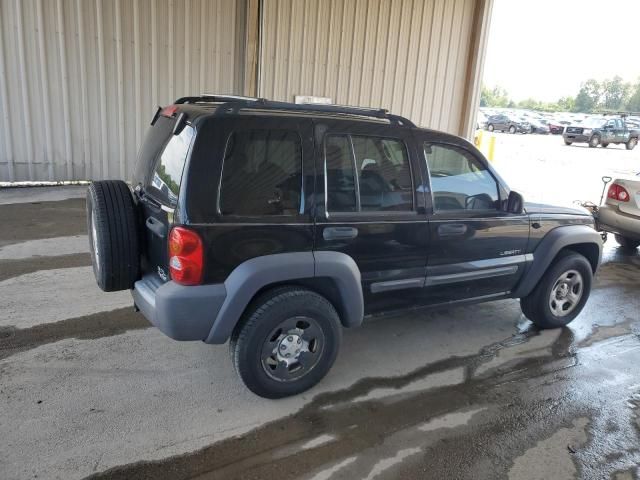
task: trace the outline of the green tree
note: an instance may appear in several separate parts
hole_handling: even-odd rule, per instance
[[[640,80],[630,91],[630,95],[631,95],[629,99],[626,107],[627,111],[634,112],[640,112]]]
[[[579,92],[575,99],[573,111],[583,113],[590,113],[597,109],[600,104],[600,100],[602,95],[602,86],[596,79],[590,79],[582,84]]]
[[[576,101],[574,97],[563,97],[558,100],[557,104],[558,110],[568,112],[573,111],[575,107],[575,103]]]
[[[601,103],[600,107],[606,110],[613,111],[621,111],[627,104],[631,88],[630,84],[624,82],[620,76],[616,76],[612,79],[603,81],[601,85]]]
[[[498,86],[491,89],[483,85],[482,84],[481,90],[480,107],[507,107],[510,101],[509,96],[506,90]]]

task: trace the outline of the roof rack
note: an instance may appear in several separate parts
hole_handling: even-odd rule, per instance
[[[222,103],[216,114],[220,115],[237,113],[243,109],[280,110],[316,112],[346,114],[385,119],[400,126],[415,127],[415,124],[410,120],[399,115],[391,114],[385,109],[375,109],[362,107],[335,105],[313,104],[298,104],[287,102],[273,101],[262,98],[249,97],[229,95],[207,94],[197,96],[182,97],[173,103],[178,104],[211,103]]]

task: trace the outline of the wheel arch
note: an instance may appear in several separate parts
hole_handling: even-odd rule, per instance
[[[364,314],[364,303],[362,291],[360,271],[352,258],[344,253],[336,252],[320,252],[294,252],[253,258],[236,267],[224,283],[227,296],[215,319],[211,330],[205,342],[215,344],[226,342],[245,312],[257,297],[269,290],[287,285],[304,287],[321,295],[330,301],[338,313],[343,327],[353,327],[361,325]]]
[[[601,260],[602,250],[602,240],[599,233],[587,225],[568,225],[554,228],[546,235],[533,253],[533,260],[521,280],[512,293],[512,297],[519,298],[527,296],[536,286],[549,267],[561,255],[572,252],[582,254],[589,262],[594,273],[596,272]]]

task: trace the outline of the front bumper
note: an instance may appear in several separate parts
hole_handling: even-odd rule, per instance
[[[602,230],[610,233],[617,234],[632,239],[640,240],[640,217],[621,212],[616,206],[604,205],[598,209],[598,227]]]
[[[564,133],[563,136],[564,140],[567,141],[574,143],[588,143],[590,139],[590,136],[582,135],[584,134],[570,133]]]
[[[132,292],[135,304],[149,321],[167,336],[177,340],[205,340],[208,336],[219,311],[226,297],[226,290],[224,284],[219,284],[192,286],[184,286],[171,281],[164,283],[156,275],[150,274],[135,283]]]

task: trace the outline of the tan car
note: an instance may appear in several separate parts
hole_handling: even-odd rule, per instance
[[[609,185],[605,202],[598,210],[598,223],[601,230],[614,234],[617,242],[624,248],[635,249],[640,245],[640,175],[629,179],[617,178]]]

